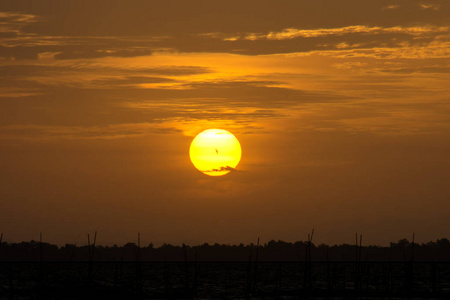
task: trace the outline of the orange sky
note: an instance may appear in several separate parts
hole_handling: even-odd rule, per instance
[[[449,236],[450,188],[448,181],[450,169],[450,2],[446,0],[311,1],[299,0],[203,1],[166,0],[162,1],[48,1],[0,0],[0,230],[7,241],[36,240],[42,230],[46,240],[53,243],[85,243],[86,232],[99,231],[99,244],[120,244],[134,240],[139,230],[144,243],[250,243],[258,239],[304,240],[314,227],[316,243],[352,243],[355,231],[364,234],[366,243],[383,244],[416,234],[418,242]],[[206,176],[195,169],[189,159],[189,145],[195,135],[208,128],[221,128],[232,132],[242,144],[242,159],[236,171],[219,178]]]

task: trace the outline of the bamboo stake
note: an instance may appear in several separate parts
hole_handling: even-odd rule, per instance
[[[75,243],[73,248],[72,251],[71,255],[70,262],[73,262],[75,254],[76,247],[76,243]]]
[[[409,262],[407,265],[406,283],[407,291],[405,291],[409,294],[413,294],[414,284],[414,268],[413,264],[414,258],[414,251],[415,237],[415,233],[413,233],[411,247],[411,257]]]
[[[0,236],[0,249],[2,246],[3,233],[1,233]],[[1,257],[0,255],[0,259],[1,261]]]
[[[44,274],[43,259],[43,247],[42,236],[42,232],[40,232],[40,264],[39,262],[40,270],[40,291],[42,297],[43,281]]]
[[[260,239],[258,236],[257,243],[255,258],[254,272],[253,287],[253,294],[256,290],[257,281],[258,269],[258,259],[259,249]]]
[[[361,253],[362,249],[362,233],[360,236],[359,254],[359,262],[361,262],[361,257],[362,257]]]
[[[281,286],[281,265],[282,264],[278,263],[278,268],[276,278],[276,287],[275,291],[278,296],[280,294]]]
[[[305,265],[308,259],[308,248],[310,240],[310,235],[308,232],[307,244],[306,242],[305,249]]]
[[[92,245],[91,246],[90,240],[90,236],[88,233],[87,237],[88,235],[88,285],[91,286],[92,278],[92,268],[93,268],[92,264],[94,256],[94,252],[96,241],[97,235],[97,231],[95,231],[94,237]]]
[[[312,241],[314,234],[314,228],[311,233],[310,235],[308,232],[308,238],[307,243],[305,247],[305,256],[304,277],[304,288],[306,289],[310,289],[312,285],[312,258],[311,253]]]
[[[169,292],[169,280],[168,275],[169,275],[168,271],[167,260],[166,250],[164,250],[164,280],[165,294],[166,298],[168,298]]]
[[[309,266],[308,270],[309,274],[308,275],[308,285],[311,290],[312,286],[312,257],[311,252],[312,244],[314,233],[314,229],[312,229],[311,236],[308,245],[309,250],[308,252],[309,256],[308,258],[309,262]]]
[[[364,269],[365,271],[365,265],[361,263],[362,261],[362,244],[363,236],[364,235],[360,234],[360,238],[359,253],[359,277],[360,275],[359,281],[361,288],[362,286],[362,275]],[[367,258],[366,256],[366,260],[367,262]]]
[[[250,290],[251,292],[252,280],[251,276],[252,264],[252,249],[250,249],[250,252],[248,260],[247,268],[245,293],[244,298],[249,298]]]
[[[93,260],[94,256],[94,252],[95,248],[97,235],[97,231],[95,231],[93,244],[92,247],[92,251],[91,256],[92,254],[91,260]]]
[[[140,263],[140,232],[138,232],[138,260]]]
[[[141,260],[140,253],[140,232],[138,232],[138,237],[136,261],[136,290],[137,288],[139,295],[141,291],[141,266],[140,264]]]
[[[184,256],[185,268],[185,275],[186,293],[189,294],[189,272],[188,265],[187,250],[187,246],[183,243]]]
[[[356,262],[355,260],[356,268],[355,273],[354,286],[355,290],[359,290],[360,286],[360,275],[361,269],[360,271],[361,253],[362,235],[360,235],[359,240],[359,245],[358,242],[358,235],[356,232],[355,236],[356,248]]]
[[[90,236],[91,235],[87,234],[88,242],[88,262],[90,262],[91,256],[91,251],[90,240]]]
[[[331,280],[330,264],[329,255],[329,246],[327,246],[326,249],[326,253],[327,271],[327,287],[329,293],[331,290],[332,285]]]
[[[432,293],[436,293],[436,288],[437,276],[437,266],[435,261],[434,261],[431,266],[431,280],[432,282],[431,287],[431,291]]]
[[[193,297],[196,297],[197,293],[198,281],[198,253],[196,250],[195,254],[195,258],[194,273],[193,293]]]
[[[42,264],[42,257],[43,259],[42,250],[42,232],[40,232],[40,261]]]
[[[120,285],[124,285],[122,284],[123,282],[123,273],[124,275],[123,268],[123,256],[121,256],[120,259],[120,264],[119,281]]]
[[[308,287],[308,270],[309,266],[308,263],[308,259],[309,255],[308,255],[310,240],[310,235],[308,232],[307,241],[307,242],[305,246],[305,252],[304,269],[304,289],[307,289]]]
[[[115,264],[115,268],[114,283],[114,288],[117,292],[118,283],[119,271],[119,264],[116,260]]]

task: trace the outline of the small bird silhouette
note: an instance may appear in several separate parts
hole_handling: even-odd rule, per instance
[[[217,147],[215,150],[217,155],[218,155],[218,152]]]

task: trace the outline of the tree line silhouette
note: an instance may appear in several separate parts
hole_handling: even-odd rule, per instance
[[[411,261],[450,261],[450,242],[446,237],[425,243],[420,243],[411,242],[407,239],[402,239],[397,242],[391,242],[389,246],[362,246],[361,243],[335,245],[331,246],[324,244],[316,245],[310,241],[285,242],[272,240],[262,245],[248,244],[231,245],[227,244],[206,244],[192,246],[184,245],[180,246],[167,244],[156,247],[151,243],[143,247],[138,243],[127,243],[122,246],[104,246],[88,243],[88,245],[78,246],[74,244],[66,244],[61,247],[49,243],[37,241],[14,243],[0,242],[0,261],[138,261],[183,261],[187,260],[210,261],[248,261],[248,256],[257,253],[259,261],[308,261]],[[309,257],[304,257],[307,252]]]

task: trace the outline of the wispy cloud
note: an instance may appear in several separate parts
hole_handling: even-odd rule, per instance
[[[440,9],[440,5],[436,4],[426,3],[422,4],[419,4],[419,6],[421,9],[428,10],[438,10]]]
[[[364,46],[357,49],[352,49],[351,45],[346,49],[339,46],[345,46],[342,44],[337,44],[332,47],[336,50],[327,49],[319,50],[319,49],[310,51],[307,53],[300,52],[296,54],[292,53],[291,55],[297,55],[302,56],[314,54],[339,58],[373,58],[385,60],[396,59],[419,59],[446,58],[450,57],[450,40],[446,37],[442,39],[437,39],[429,43],[425,43],[417,45],[410,44],[407,42],[400,42],[395,45],[395,47],[371,46],[373,47]]]
[[[0,32],[1,32],[9,30],[13,30],[15,31],[21,29],[22,27],[31,23],[37,22],[40,19],[36,16],[31,14],[18,13],[10,12],[0,12]]]
[[[278,32],[272,31],[267,34],[251,33],[240,36],[223,37],[223,40],[228,41],[248,40],[253,41],[264,39],[271,40],[282,40],[298,38],[300,37],[305,38],[310,38],[326,36],[340,36],[354,34],[365,34],[369,35],[388,34],[406,34],[415,36],[432,33],[444,33],[449,32],[449,27],[445,26],[423,26],[405,27],[401,26],[389,27],[383,27],[375,26],[371,27],[363,25],[353,25],[355,26],[350,26],[335,28],[306,29],[288,28]],[[212,34],[211,37],[218,37],[218,34]]]
[[[226,167],[222,167],[218,169],[201,170],[203,171],[201,172],[207,173],[224,172],[229,172],[233,171],[233,172],[237,171],[236,169],[230,166],[224,166]]]
[[[381,8],[383,9],[381,10],[394,10],[399,8],[401,6],[399,5],[389,5]]]
[[[135,137],[163,133],[175,133],[181,130],[159,124],[151,123],[127,123],[125,124],[117,124],[105,126],[55,126],[33,125],[20,125],[0,126],[0,139],[6,139],[36,141],[65,140],[87,140],[118,139]]]
[[[105,50],[107,49],[97,50],[93,49],[89,50],[79,50],[62,52],[55,55],[54,58],[59,59],[80,59],[87,58],[114,57],[128,57],[147,56],[152,54],[152,50],[144,48],[134,48],[136,49],[130,48],[132,49],[117,49]]]

